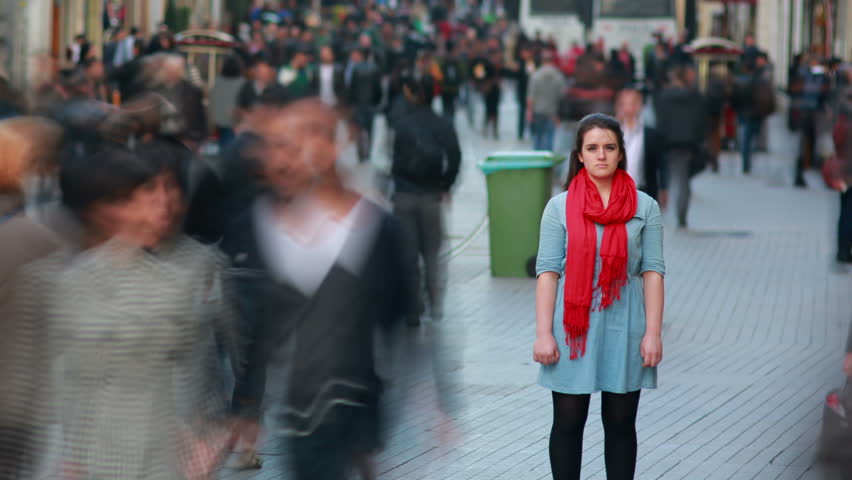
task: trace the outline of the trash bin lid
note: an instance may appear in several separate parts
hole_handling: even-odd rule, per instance
[[[506,152],[496,152],[489,155],[482,161],[478,163],[478,166],[483,173],[487,175],[500,171],[541,168],[550,168],[566,159],[563,155],[555,154],[550,151],[508,151]]]

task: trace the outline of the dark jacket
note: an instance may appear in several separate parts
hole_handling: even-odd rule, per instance
[[[665,157],[665,141],[663,137],[655,128],[649,127],[644,127],[644,143],[643,162],[644,182],[641,186],[643,191],[656,200],[658,199],[659,191],[668,189],[668,174],[667,163]]]
[[[382,93],[381,78],[381,73],[378,68],[373,64],[363,64],[353,68],[347,91],[347,103],[351,105],[376,106],[381,102]]]
[[[708,116],[705,102],[702,96],[696,89],[679,87],[668,87],[663,89],[656,103],[656,109],[657,129],[663,136],[667,149],[679,149],[697,151],[706,139]]]
[[[189,200],[184,223],[184,232],[202,243],[211,244],[218,242],[224,237],[228,223],[248,210],[262,188],[257,179],[257,148],[260,138],[250,132],[243,132],[238,135],[220,155],[220,164],[218,170],[207,168],[199,176],[198,183]]]
[[[455,182],[459,170],[461,159],[461,151],[453,123],[449,120],[436,114],[432,109],[425,106],[419,106],[401,117],[395,126],[395,133],[392,160],[392,174],[397,191],[429,193],[448,192]],[[444,154],[444,164],[441,174],[433,178],[411,178],[406,174],[404,165],[408,162],[419,157],[421,153],[417,144],[424,138],[428,138],[438,143]]]
[[[248,110],[260,101],[262,97],[270,98],[277,97],[282,99],[282,103],[290,97],[286,87],[274,82],[267,86],[262,92],[258,93],[252,80],[247,80],[240,89],[237,96],[237,107],[244,110]]]
[[[339,105],[346,102],[346,89],[344,71],[343,66],[337,63],[334,64],[333,83],[333,89]],[[319,95],[320,91],[321,74],[320,73],[323,64],[318,64],[314,71],[311,79],[312,83],[311,90],[314,95]]]
[[[248,356],[247,372],[265,366],[284,349],[288,350],[288,375],[283,419],[288,430],[308,435],[320,425],[333,420],[338,405],[356,405],[368,420],[362,427],[375,432],[382,382],[376,371],[374,335],[377,328],[388,329],[398,324],[407,307],[405,278],[400,260],[402,244],[399,229],[393,217],[376,205],[369,203],[361,210],[362,218],[355,224],[374,229],[363,254],[365,259],[360,274],[354,274],[335,262],[313,296],[307,296],[294,287],[273,277],[270,266],[265,260],[257,237],[253,209],[249,209],[233,221],[221,246],[233,265],[233,274],[241,292],[250,296],[256,321],[256,351]]]

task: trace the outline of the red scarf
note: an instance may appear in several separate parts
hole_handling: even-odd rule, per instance
[[[589,317],[594,294],[600,295],[600,310],[607,308],[616,300],[620,299],[621,288],[627,283],[627,230],[625,224],[635,215],[637,207],[637,190],[634,182],[624,170],[618,169],[614,176],[608,207],[604,209],[599,192],[583,167],[570,184],[566,204],[566,222],[568,235],[564,287],[564,315],[563,322],[566,333],[566,342],[570,349],[570,359],[577,359],[585,354],[587,333],[589,328]],[[602,264],[597,285],[593,286],[597,240],[595,223],[605,225],[600,251]]]

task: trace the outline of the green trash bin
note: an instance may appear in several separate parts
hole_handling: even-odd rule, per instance
[[[526,277],[535,275],[535,258],[538,250],[540,222],[545,207],[552,194],[554,167],[565,160],[564,156],[547,151],[521,151],[517,152],[499,152],[490,155],[478,165],[486,177],[488,200],[490,259],[491,274],[496,277]]]

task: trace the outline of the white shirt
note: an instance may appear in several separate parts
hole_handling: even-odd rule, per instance
[[[643,187],[645,182],[644,171],[644,124],[639,118],[635,123],[632,129],[627,128],[625,123],[623,134],[624,132],[625,145],[627,157],[627,173],[631,176],[638,187]]]
[[[334,89],[334,65],[328,64],[321,64],[319,71],[319,95],[322,102],[330,106],[335,106],[337,102],[336,95]]]
[[[354,275],[360,274],[377,229],[369,217],[364,216],[364,200],[359,201],[343,219],[334,219],[323,209],[314,203],[304,202],[300,204],[295,204],[290,207],[299,211],[295,214],[310,219],[304,229],[313,240],[308,241],[298,238],[281,224],[271,203],[262,199],[255,204],[254,214],[260,252],[276,280],[292,285],[304,295],[311,296],[316,293],[335,264]]]

